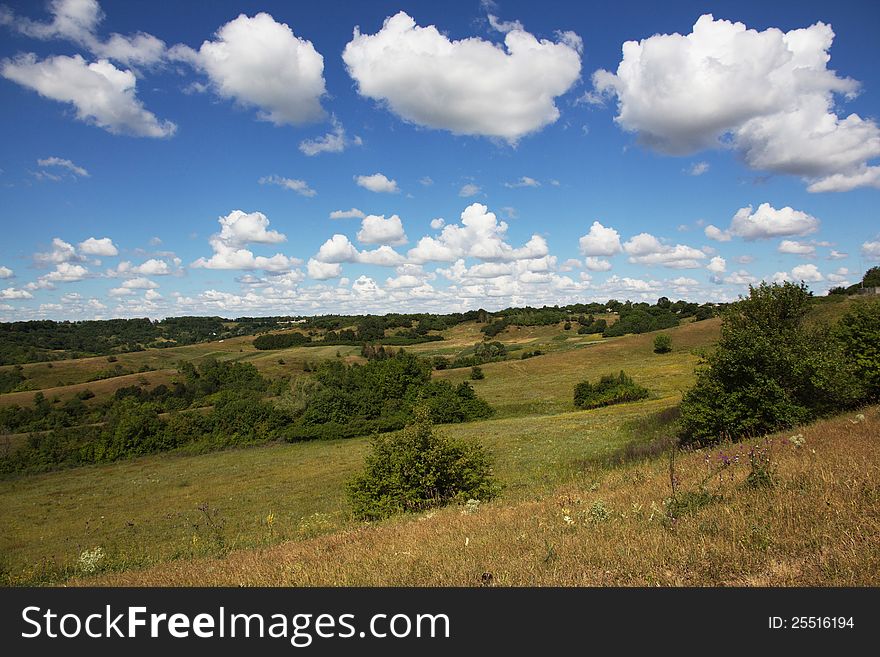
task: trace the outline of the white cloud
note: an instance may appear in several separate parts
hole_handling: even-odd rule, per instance
[[[341,271],[337,268],[324,268],[320,265],[346,263],[358,263],[382,266],[397,266],[402,264],[405,258],[385,243],[373,250],[359,251],[344,234],[335,234],[323,243],[312,260],[315,264],[313,269],[320,274],[311,278],[319,278],[327,272],[337,272],[332,276],[338,276]],[[370,237],[377,238],[383,237],[381,231],[386,229],[385,226],[378,228],[374,226],[369,229],[380,231]],[[376,218],[385,221],[381,216]],[[392,229],[395,222],[391,222]]]
[[[840,284],[848,284],[848,277],[854,274],[845,267],[840,267],[834,272],[827,275],[827,279],[832,282]]]
[[[70,160],[52,156],[47,158],[36,160],[39,167],[60,167],[66,169],[73,175],[83,177],[89,177],[90,175],[86,169],[75,164]]]
[[[433,179],[432,179],[428,176],[423,176],[419,181],[420,184],[424,186],[432,186],[434,183]]]
[[[864,257],[870,260],[880,260],[880,240],[876,240],[874,241],[867,241],[862,244],[861,248],[861,252]]]
[[[735,285],[756,285],[760,280],[745,270],[740,270],[732,273],[723,279],[724,283]]]
[[[78,248],[81,254],[97,256],[110,257],[118,255],[118,249],[113,243],[111,239],[106,237],[98,239],[91,237],[79,243]]]
[[[582,263],[576,259],[567,259],[561,264],[560,270],[564,272],[569,272],[583,267]]]
[[[791,271],[792,277],[796,280],[802,280],[806,282],[817,282],[825,280],[823,276],[814,264],[805,264],[794,267]]]
[[[717,256],[712,258],[706,268],[709,271],[714,274],[718,275],[726,271],[726,260],[719,256]]]
[[[358,250],[345,235],[339,234],[335,234],[323,243],[315,257],[316,260],[325,263],[357,262]]]
[[[538,187],[540,186],[540,182],[533,178],[526,176],[521,176],[517,181],[513,182],[505,182],[504,186],[509,188]]]
[[[318,194],[314,189],[310,188],[307,182],[303,180],[282,177],[274,175],[259,178],[259,184],[274,184],[295,192],[306,197],[313,197]]]
[[[310,259],[307,264],[308,277],[317,280],[325,280],[335,278],[341,275],[342,269],[340,264],[336,263],[325,263],[314,259]]]
[[[820,179],[808,186],[808,192],[845,192],[860,187],[869,187],[880,188],[880,166],[865,166],[856,168],[852,173],[836,173]]]
[[[398,245],[405,244],[408,240],[403,227],[401,219],[398,215],[392,215],[387,219],[382,215],[368,215],[362,221],[362,228],[357,234],[357,238],[360,242],[370,244],[379,244]]]
[[[296,36],[287,24],[277,22],[268,13],[259,13],[252,18],[242,14],[218,29],[214,41],[205,41],[198,50],[177,46],[170,51],[171,58],[189,62],[208,76],[212,90],[220,97],[233,100],[242,106],[258,108],[258,118],[279,125],[297,125],[322,119],[325,115],[320,102],[325,93],[324,66],[323,57],[315,49],[311,42]]]
[[[795,236],[803,236],[817,231],[820,223],[818,219],[804,212],[793,209],[787,206],[777,210],[768,203],[762,203],[754,213],[751,206],[744,207],[737,211],[731,222],[730,232],[749,241],[776,237]]]
[[[502,138],[511,143],[556,121],[560,115],[553,100],[567,91],[580,76],[580,54],[564,39],[557,43],[537,39],[530,33],[517,29],[507,32],[503,48],[477,37],[453,41],[432,26],[420,27],[405,12],[386,19],[381,30],[373,35],[363,34],[356,28],[352,39],[345,47],[343,59],[361,95],[378,101],[404,120],[419,125],[466,135],[479,135]]]
[[[71,244],[64,241],[59,238],[52,238],[52,251],[34,254],[34,261],[41,265],[56,264],[79,259],[76,253],[75,247]]]
[[[701,266],[701,260],[706,257],[702,251],[685,245],[678,244],[674,246],[661,243],[656,237],[648,233],[641,233],[628,240],[623,246],[624,251],[629,255],[629,262],[636,264],[657,265],[673,268],[697,268]]]
[[[333,116],[332,123],[332,131],[320,137],[303,140],[299,145],[299,150],[307,156],[313,156],[323,153],[336,153],[343,152],[350,145],[361,145],[362,141],[360,137],[356,136],[352,139],[348,138],[345,130],[341,123]]]
[[[151,258],[141,264],[130,269],[131,273],[146,275],[146,276],[155,275],[168,275],[172,273],[167,261]]]
[[[409,251],[408,258],[414,262],[421,263],[432,261],[443,262],[452,262],[461,257],[472,257],[484,260],[504,261],[544,257],[548,252],[546,241],[536,234],[521,248],[513,248],[504,241],[508,225],[504,221],[498,222],[495,214],[489,211],[485,205],[474,203],[467,207],[461,214],[461,224],[446,224],[437,238],[424,236],[414,248]]]
[[[242,245],[248,243],[278,243],[286,241],[286,236],[274,230],[268,230],[269,222],[268,218],[261,212],[246,213],[240,210],[234,210],[228,215],[219,217],[218,222],[221,226],[221,232],[215,237],[232,246]]]
[[[121,285],[122,288],[136,290],[145,289],[143,290],[151,289],[155,289],[159,287],[159,285],[153,281],[145,277],[137,277],[131,279],[125,280]]]
[[[71,103],[76,109],[76,115],[79,120],[96,125],[113,134],[124,134],[143,137],[169,137],[175,133],[177,125],[169,121],[161,121],[152,113],[145,109],[136,95],[136,76],[129,70],[119,70],[105,58],[88,64],[80,55],[68,56],[52,56],[40,61],[32,52],[0,61],[0,74],[9,79],[33,90],[44,97],[61,102]]]
[[[88,275],[88,270],[84,267],[80,265],[67,262],[61,262],[56,265],[55,270],[39,278],[38,287],[42,287],[39,282],[47,283],[64,282],[76,282],[84,279]]]
[[[688,174],[692,176],[700,176],[707,172],[710,168],[710,164],[704,161],[700,161],[693,164],[687,171]]]
[[[330,213],[329,218],[334,220],[341,219],[346,219],[355,218],[362,219],[366,216],[364,212],[356,208],[352,208],[349,210],[344,211],[342,210],[335,210]]]
[[[222,231],[211,236],[209,242],[215,254],[209,259],[200,258],[190,265],[195,268],[224,269],[239,269],[243,270],[262,269],[269,271],[286,271],[302,262],[297,259],[288,257],[278,252],[272,257],[256,256],[249,250],[242,247],[249,243],[271,244],[286,241],[286,236],[274,230],[268,230],[269,220],[262,212],[246,213],[240,210],[235,210],[228,215],[218,218]]]
[[[471,183],[467,183],[461,187],[458,193],[459,197],[465,198],[472,197],[478,194],[482,191],[478,185]]]
[[[503,33],[507,33],[515,30],[524,31],[524,26],[519,20],[509,21],[502,21],[492,14],[488,14],[487,19],[491,28],[496,31]]]
[[[34,296],[28,291],[10,287],[0,290],[0,299],[7,300],[13,300],[30,299]]]
[[[151,34],[139,32],[132,36],[126,36],[114,33],[106,40],[102,41],[96,34],[97,27],[103,19],[104,15],[97,0],[52,0],[47,4],[52,16],[52,22],[40,22],[16,15],[0,6],[0,24],[7,23],[22,34],[43,40],[56,39],[66,39],[86,48],[96,56],[115,60],[127,66],[143,65],[147,66],[155,64],[163,59],[165,52],[165,43]]]
[[[396,181],[388,179],[383,173],[376,173],[371,175],[358,175],[354,177],[356,184],[370,191],[378,193],[399,193],[399,189]]]
[[[815,246],[794,240],[782,240],[779,245],[777,250],[781,253],[808,256],[815,255]]]
[[[442,218],[436,218],[431,220],[430,225],[431,229],[437,230],[441,229],[445,224],[445,220]]]
[[[402,265],[406,258],[387,245],[383,245],[373,250],[367,251],[367,250],[359,252],[357,256],[357,262],[365,264],[369,264],[388,267]]]
[[[704,233],[707,238],[717,241],[726,242],[732,240],[732,235],[730,231],[720,229],[710,223],[704,229]]]
[[[584,256],[611,256],[621,252],[622,250],[619,233],[613,228],[603,226],[599,221],[594,221],[588,233],[579,239],[580,251]]]
[[[831,260],[845,259],[849,257],[849,254],[845,253],[832,249],[827,257]]]
[[[14,273],[12,269],[4,266],[0,266],[0,279],[6,279],[14,277]]]
[[[586,268],[592,271],[608,271],[612,269],[612,264],[609,260],[597,257],[590,256],[586,258],[585,263]]]
[[[654,292],[660,289],[661,285],[658,281],[648,281],[626,277],[621,277],[614,275],[607,279],[601,287],[602,290],[612,292]]]
[[[593,81],[597,92],[618,97],[617,123],[626,130],[637,133],[641,142],[664,153],[688,154],[729,141],[750,167],[803,176],[812,182],[809,191],[836,191],[880,183],[880,173],[867,162],[880,155],[880,127],[854,114],[839,118],[834,95],[854,96],[860,84],[849,78],[842,78],[826,67],[834,34],[830,26],[819,22],[807,28],[783,32],[775,28],[758,32],[743,25],[702,15],[689,35],[665,34],[623,43],[623,57],[615,74],[602,70],[594,72]]]

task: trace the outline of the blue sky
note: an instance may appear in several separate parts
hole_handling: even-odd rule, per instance
[[[56,0],[48,3],[9,2],[0,8],[0,188],[5,237],[0,245],[0,321],[198,314],[241,315],[443,311],[628,298],[653,301],[660,296],[728,302],[759,280],[804,280],[818,293],[859,280],[864,269],[880,262],[880,154],[878,6],[855,2],[618,3],[522,2],[169,2]]]

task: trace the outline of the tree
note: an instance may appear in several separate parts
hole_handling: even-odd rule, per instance
[[[672,351],[672,344],[671,337],[665,333],[660,333],[654,338],[653,349],[655,353],[662,354],[668,353]]]
[[[485,378],[485,375],[482,369],[478,366],[474,366],[471,368],[471,372],[470,376],[471,380],[481,380]]]
[[[842,344],[844,353],[864,385],[869,398],[873,400],[880,398],[880,301],[860,301],[855,303],[849,311],[837,324],[836,333]]]
[[[693,443],[710,443],[726,437],[734,439],[765,434],[802,423],[856,405],[864,394],[854,370],[828,327],[805,322],[810,306],[810,294],[804,283],[762,284],[750,288],[749,296],[731,305],[723,317],[720,340],[716,349],[704,359],[694,387],[686,393],[681,405],[682,441]]]
[[[429,411],[424,407],[416,409],[415,422],[396,434],[379,435],[373,439],[370,453],[366,457],[364,470],[349,482],[347,487],[349,499],[356,517],[369,520],[379,519],[401,512],[416,512],[445,505],[451,502],[471,499],[488,500],[497,493],[497,486],[494,482],[490,460],[482,446],[472,443],[452,440],[440,435],[434,430]]]

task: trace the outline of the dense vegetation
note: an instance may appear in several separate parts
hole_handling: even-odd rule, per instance
[[[577,384],[574,389],[574,404],[577,408],[588,409],[601,407],[621,403],[640,400],[648,397],[649,393],[647,389],[635,383],[623,370],[617,375],[610,374],[602,376],[598,382],[592,384],[588,381],[583,381]]]
[[[750,288],[749,296],[734,304],[724,316],[719,344],[705,359],[694,387],[685,395],[681,407],[683,442],[703,443],[761,435],[807,422],[858,405],[869,397],[863,382],[871,369],[870,355],[860,364],[859,359],[877,326],[878,303],[852,312],[841,320],[841,329],[837,335],[827,326],[806,321],[812,297],[804,284],[763,284]]]
[[[484,449],[479,444],[450,440],[434,431],[430,409],[420,408],[415,411],[415,421],[399,433],[378,436],[373,439],[370,452],[366,457],[364,470],[348,483],[348,492],[355,516],[362,519],[377,520],[401,512],[416,512],[445,505],[455,501],[486,500],[496,495],[497,487],[493,481],[490,461]]]
[[[0,456],[0,473],[35,471],[117,459],[124,457],[182,448],[199,451],[277,440],[350,437],[400,429],[410,421],[417,402],[429,409],[433,421],[445,423],[462,422],[489,416],[493,409],[465,382],[456,386],[444,381],[430,381],[430,364],[400,350],[392,357],[374,360],[360,367],[329,360],[319,366],[312,377],[302,377],[293,384],[286,378],[271,381],[262,376],[252,364],[205,359],[198,367],[189,362],[179,363],[179,374],[170,386],[161,384],[150,389],[137,385],[120,388],[109,402],[88,405],[84,402],[94,396],[87,390],[63,404],[50,402],[40,391],[35,394],[33,407],[6,406],[0,409],[0,434],[30,433],[25,444]]]
[[[156,322],[146,318],[64,322],[46,320],[0,323],[0,364],[24,363],[101,355],[188,344],[247,334],[260,329],[260,324],[239,323],[233,328],[226,327],[229,321],[218,317],[171,317]]]
[[[394,356],[371,360],[365,365],[349,365],[336,361],[325,361],[319,365],[310,384],[297,390],[292,405],[298,412],[297,423],[288,429],[289,439],[345,437],[399,429],[412,419],[415,406],[419,403],[429,409],[432,421],[439,423],[457,423],[487,417],[493,413],[491,407],[475,393],[467,381],[455,386],[447,381],[432,381],[430,376],[431,366],[429,362],[400,350]]]

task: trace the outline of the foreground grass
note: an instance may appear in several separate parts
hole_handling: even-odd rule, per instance
[[[6,579],[12,583],[58,583],[76,572],[79,553],[101,545],[116,568],[123,569],[212,554],[231,549],[261,546],[305,538],[353,526],[344,497],[344,482],[360,469],[369,444],[368,438],[285,444],[188,456],[167,454],[0,481],[3,509],[0,519],[0,552]],[[626,422],[669,405],[669,400],[654,400],[631,405],[545,417],[513,418],[441,427],[445,434],[483,443],[495,457],[495,471],[505,486],[503,497],[509,500],[535,499],[580,472],[583,462],[605,456],[636,439]]]
[[[876,586],[880,580],[880,415],[876,406],[863,412],[867,419],[857,422],[852,415],[824,421],[799,429],[806,441],[800,449],[781,441],[786,434],[776,436],[772,450],[776,470],[772,487],[751,488],[744,483],[747,467],[740,465],[724,470],[724,481],[710,480],[709,487],[719,496],[704,506],[670,521],[664,501],[669,495],[669,461],[663,458],[612,468],[589,468],[577,479],[535,499],[503,500],[483,505],[471,514],[460,506],[261,549],[233,552],[221,558],[176,561],[137,572],[113,573],[74,582],[92,585],[176,586],[181,585],[363,585],[474,586],[489,581],[497,585],[619,585]],[[705,453],[691,453],[676,460],[681,490],[693,491],[706,472]],[[707,453],[714,464],[718,451]]]

